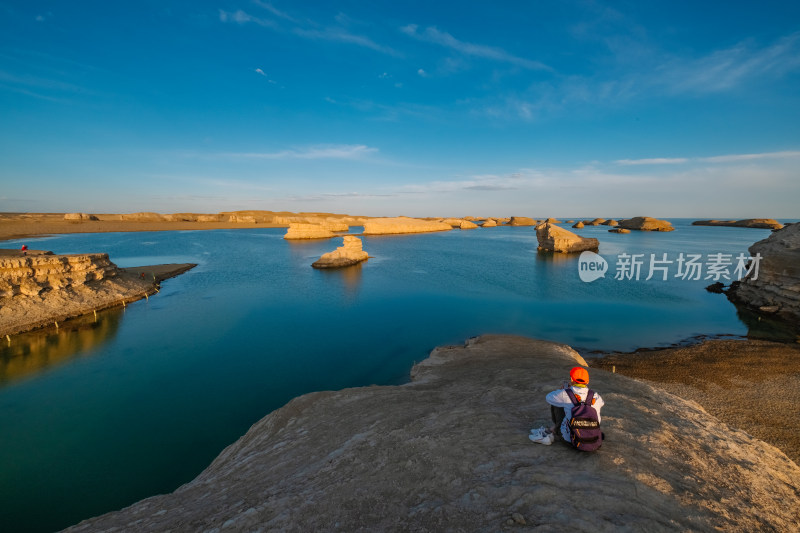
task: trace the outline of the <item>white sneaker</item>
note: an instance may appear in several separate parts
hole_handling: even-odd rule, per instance
[[[551,445],[554,441],[554,437],[552,433],[548,433],[545,427],[543,427],[536,429],[532,429],[529,436],[529,439],[534,442],[546,445]]]

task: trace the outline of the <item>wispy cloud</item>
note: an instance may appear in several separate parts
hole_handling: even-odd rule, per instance
[[[720,163],[737,162],[761,159],[775,159],[796,158],[800,158],[800,151],[782,151],[778,152],[774,152],[749,154],[736,154],[701,158],[700,161],[715,163]]]
[[[318,159],[346,159],[350,160],[361,159],[370,154],[377,153],[379,149],[363,145],[325,145],[289,150],[283,150],[276,152],[254,152],[232,153],[219,154],[225,157],[248,159],[265,159],[272,160],[295,159],[313,160]]]
[[[685,163],[689,160],[686,158],[651,158],[647,159],[634,159],[636,160],[629,159],[617,160],[616,163],[620,165],[659,165],[680,164]]]
[[[256,0],[255,5],[269,12],[270,15],[280,19],[285,22],[281,25],[274,19],[255,16],[240,9],[233,12],[223,10],[219,10],[219,20],[224,23],[237,23],[241,25],[252,23],[274,30],[288,32],[298,37],[311,40],[321,40],[351,44],[386,54],[399,57],[400,53],[392,48],[378,43],[370,37],[353,33],[344,27],[341,21],[350,21],[344,14],[340,14],[335,18],[340,25],[327,27],[314,21],[302,21],[276,8],[267,2]]]
[[[230,22],[237,23],[241,25],[248,23],[254,23],[263,27],[270,28],[277,28],[278,26],[276,22],[272,20],[254,16],[249,14],[242,10],[238,10],[234,12],[230,12],[222,10],[219,10],[219,18],[221,22]]]
[[[435,27],[428,27],[424,30],[418,32],[418,25],[410,24],[399,29],[402,33],[419,40],[436,44],[449,48],[465,55],[509,63],[529,70],[552,70],[552,68],[540,62],[516,56],[498,47],[476,44],[458,40],[450,34],[439,30]]]
[[[722,163],[731,163],[755,160],[796,158],[800,158],[800,151],[781,151],[777,152],[754,153],[744,154],[733,154],[717,156],[692,158],[657,158],[635,159],[624,159],[615,161],[616,164],[625,166],[636,165],[666,165],[681,164],[693,162],[697,162],[717,164]]]
[[[273,15],[279,18],[293,22],[297,22],[297,20],[289,15],[287,13],[276,8],[271,4],[267,2],[260,0],[254,0],[254,4],[268,11]]]
[[[769,46],[759,47],[750,42],[741,43],[733,47],[716,51],[694,60],[678,59],[668,60],[656,70],[651,81],[664,86],[675,93],[690,92],[710,93],[727,91],[737,87],[748,81],[765,78],[775,79],[800,68],[800,31],[783,37]]]
[[[395,56],[399,56],[402,54],[391,48],[377,43],[368,37],[351,33],[344,29],[340,28],[327,28],[322,30],[301,28],[296,28],[291,31],[296,35],[307,39],[332,41],[353,44],[380,52],[386,54]]]

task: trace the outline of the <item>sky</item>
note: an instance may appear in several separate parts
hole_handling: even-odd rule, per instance
[[[800,3],[781,1],[506,1],[482,2],[222,0],[108,2],[80,1],[0,0],[0,212],[215,212],[231,210],[320,211],[363,215],[601,217],[800,218]]]

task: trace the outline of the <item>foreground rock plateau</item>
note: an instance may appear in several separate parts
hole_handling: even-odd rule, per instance
[[[347,235],[343,237],[343,245],[332,252],[323,254],[318,260],[312,263],[312,267],[320,269],[331,268],[340,268],[354,265],[359,263],[368,259],[368,253],[362,250],[362,242],[359,238]]]
[[[582,252],[587,250],[597,252],[599,248],[599,241],[595,238],[584,238],[570,231],[550,223],[543,223],[536,227],[536,234],[538,242],[538,250],[544,252],[569,253],[575,253]]]
[[[798,329],[800,322],[800,224],[792,224],[773,232],[769,237],[754,244],[749,248],[750,256],[761,255],[757,280],[750,276],[740,282],[733,282],[727,293],[728,298],[733,302],[762,313],[766,313],[788,321]]]
[[[160,281],[186,271],[196,265],[190,264],[120,269],[103,253],[56,255],[46,251],[34,251],[0,250],[0,335],[12,334],[45,326],[52,326],[65,320],[98,310],[128,303],[147,297],[156,292]]]
[[[226,450],[198,477],[172,493],[149,498],[127,508],[82,522],[67,531],[502,531],[524,526],[549,531],[791,531],[800,519],[797,501],[800,490],[800,468],[775,448],[722,423],[697,405],[621,375],[592,369],[592,385],[604,396],[603,422],[606,440],[600,451],[586,455],[562,445],[545,446],[529,442],[528,430],[550,421],[550,410],[543,397],[562,382],[570,367],[586,362],[568,346],[518,337],[486,335],[461,346],[437,348],[411,371],[412,382],[401,386],[377,386],[307,394],[266,416]],[[580,517],[576,515],[575,502],[580,502]]]

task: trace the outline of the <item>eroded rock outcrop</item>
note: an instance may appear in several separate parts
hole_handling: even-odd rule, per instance
[[[497,227],[497,221],[494,219],[488,218],[490,219],[486,219],[482,225],[482,227],[486,228],[491,227]]]
[[[99,219],[95,216],[90,214],[84,213],[68,213],[63,216],[65,220],[78,222],[85,221],[95,221]]]
[[[589,250],[597,252],[599,248],[599,241],[595,238],[584,238],[556,225],[549,223],[544,223],[537,226],[536,231],[537,239],[539,244],[538,250],[543,252],[572,253],[580,252]]]
[[[620,228],[643,231],[657,231],[664,232],[673,231],[674,229],[671,223],[665,220],[661,220],[650,217],[633,217],[635,218],[620,220],[618,224]]]
[[[580,221],[579,221],[572,226],[572,227],[576,229],[580,229],[584,228],[584,223]]]
[[[332,252],[323,254],[316,262],[312,263],[312,267],[321,269],[332,268],[340,268],[354,265],[359,263],[368,259],[368,253],[362,250],[362,241],[357,237],[348,235],[343,237],[343,245]]]
[[[627,234],[631,233],[631,230],[624,228],[615,228],[607,231],[610,233]]]
[[[599,218],[594,218],[596,219],[589,220],[585,220],[583,221],[584,225],[588,225],[595,226],[603,224],[606,220],[607,219]]]
[[[511,216],[507,225],[512,226],[533,226],[537,224],[537,221],[531,218],[527,217],[517,217]]]
[[[298,223],[291,223],[286,233],[283,238],[287,240],[323,239],[334,237],[333,231],[318,224]]]
[[[479,227],[478,225],[471,221],[465,219],[460,222],[459,228],[463,230],[475,229]]]
[[[800,224],[791,224],[779,230],[774,231],[768,238],[757,242],[749,248],[750,256],[755,258],[758,253],[761,257],[758,267],[758,277],[754,280],[752,275],[740,282],[733,282],[727,293],[729,300],[755,310],[767,313],[792,322],[799,330],[800,318]]]
[[[25,255],[19,250],[0,250],[0,335],[11,334],[32,329],[101,309],[144,298],[156,291],[158,281],[167,277],[143,276],[119,268],[103,253],[58,255],[41,251],[27,251]],[[176,275],[195,265],[172,265]]]
[[[441,222],[405,217],[394,217],[390,218],[378,218],[365,220],[363,235],[401,234],[446,231],[452,230],[452,225]]]
[[[773,219],[744,219],[742,220],[729,220],[725,221],[719,220],[703,220],[693,221],[691,225],[704,226],[717,226],[740,227],[767,229],[782,229],[784,225]]]
[[[585,455],[562,445],[542,446],[528,441],[528,429],[550,422],[550,410],[543,397],[561,383],[571,366],[586,364],[569,346],[511,336],[484,336],[462,345],[438,348],[411,370],[412,382],[401,386],[366,387],[303,395],[258,421],[240,440],[225,449],[203,473],[171,494],[151,497],[124,509],[82,522],[67,531],[251,531],[327,531],[335,528],[344,531],[503,531],[512,523],[534,525],[543,531],[716,531],[722,523],[730,531],[791,531],[800,517],[795,501],[800,490],[800,468],[781,452],[742,431],[731,429],[695,404],[629,378],[597,369],[591,370],[591,386],[604,395],[603,424],[606,440],[601,451]],[[580,527],[565,504],[570,501],[581,501],[581,511],[593,519]]]

